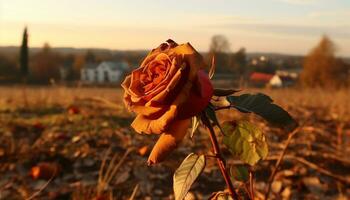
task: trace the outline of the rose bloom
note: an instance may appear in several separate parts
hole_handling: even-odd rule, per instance
[[[199,114],[208,104],[213,94],[213,88],[208,76],[204,69],[206,65],[202,57],[189,43],[178,45],[173,40],[169,40],[157,48],[152,50],[146,57],[139,68],[135,69],[130,75],[126,77],[122,85],[125,91],[124,96],[124,103],[129,110],[137,114],[131,125],[136,132],[144,134],[161,134],[148,159],[148,165],[157,163],[163,160],[167,154],[177,147],[187,132],[192,117]]]

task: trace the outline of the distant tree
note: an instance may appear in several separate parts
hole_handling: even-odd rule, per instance
[[[22,43],[20,51],[20,69],[22,77],[27,77],[28,73],[28,37],[27,28],[26,26],[23,33],[22,42]]]
[[[313,87],[338,87],[346,84],[347,70],[345,64],[339,59],[335,57],[336,48],[333,42],[327,36],[323,36],[323,37],[317,46],[311,50],[309,54],[306,57],[303,64],[303,71],[301,75],[301,81],[304,86]]]
[[[17,58],[12,58],[11,56],[7,56],[3,54],[0,54],[0,82],[6,82],[18,80],[16,74],[18,74],[19,71],[17,67]]]
[[[61,55],[57,53],[52,51],[52,50],[48,43],[45,43],[45,44],[42,50],[36,54],[33,58],[32,67],[32,74],[35,81],[43,83],[47,83],[51,79],[57,80],[60,78],[60,74],[59,70],[62,63],[62,59]]]
[[[278,68],[278,66],[270,59],[268,59],[264,61],[260,61],[256,64],[255,65],[251,64],[249,65],[249,69],[252,71],[260,72],[263,73],[274,74]]]
[[[81,70],[84,66],[86,63],[85,57],[82,55],[75,55],[73,65],[73,69],[74,79],[78,79],[80,78],[80,74]]]
[[[85,55],[85,61],[89,63],[93,63],[97,62],[97,60],[96,56],[93,52],[92,50],[88,50]]]
[[[65,82],[66,81],[71,81],[75,79],[74,74],[73,63],[74,65],[75,55],[72,53],[70,53],[66,55],[62,55],[60,60],[63,61],[59,63],[62,63],[62,69],[64,69],[65,77],[60,77],[63,78]],[[61,76],[63,75],[61,72]]]
[[[211,39],[211,41],[209,49],[209,60],[211,60],[213,56],[214,58],[215,56],[215,60],[217,72],[218,71],[225,71],[229,70],[230,60],[230,55],[229,57],[230,49],[230,44],[228,40],[225,36],[221,35],[214,35]]]
[[[231,65],[233,66],[235,73],[237,73],[241,76],[245,74],[247,69],[246,65],[247,65],[246,51],[245,48],[240,48],[237,52],[232,55],[232,63]]]
[[[221,53],[229,53],[230,49],[230,44],[228,40],[225,36],[221,35],[215,35],[211,38],[210,51],[210,52]]]

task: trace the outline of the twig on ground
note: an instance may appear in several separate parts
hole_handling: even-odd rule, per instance
[[[49,184],[54,178],[57,172],[53,173],[51,177],[46,183],[42,185],[38,191],[33,194],[28,198],[26,198],[26,200],[30,200],[33,199],[41,193]],[[57,171],[57,169],[54,170]]]
[[[249,170],[249,177],[250,189],[251,199],[253,200],[255,199],[254,190],[254,176],[253,171]]]
[[[338,175],[334,174],[331,172],[315,164],[304,159],[304,158],[292,156],[291,158],[307,166],[310,168],[314,169],[314,170],[319,172],[320,173],[333,178],[345,184],[350,185],[350,179],[343,176]]]
[[[127,150],[119,161],[120,162],[116,163],[117,155],[114,155],[112,159],[109,163],[106,171],[105,169],[106,161],[109,154],[111,150],[110,149],[108,150],[107,151],[102,161],[101,168],[100,167],[98,182],[96,191],[98,196],[99,195],[100,195],[116,174],[117,171],[124,162],[127,156],[133,149],[131,148],[129,149],[127,149]]]
[[[290,143],[292,138],[298,133],[301,128],[305,123],[302,124],[302,125],[298,127],[288,134],[288,138],[285,144],[284,148],[281,153],[276,163],[275,167],[272,172],[269,178],[267,185],[267,187],[265,195],[265,200],[267,200],[268,199],[272,184],[279,167],[282,162],[283,158],[284,157]]]
[[[284,158],[284,160],[293,160],[299,162],[316,171],[324,175],[328,176],[337,180],[345,184],[350,185],[350,179],[339,175],[337,175],[328,170],[321,167],[301,157],[299,157],[292,155],[285,155]],[[264,160],[278,160],[279,158],[279,156],[269,156],[269,157]]]
[[[298,154],[300,154],[306,157],[310,156],[315,157],[320,157],[324,159],[330,159],[341,163],[345,165],[350,166],[350,159],[344,158],[346,157],[341,157],[336,155],[324,152],[318,152],[320,153],[313,151],[305,151],[301,152],[298,152]]]
[[[134,200],[139,189],[139,184],[137,184],[134,188],[132,193],[129,199],[130,200]]]

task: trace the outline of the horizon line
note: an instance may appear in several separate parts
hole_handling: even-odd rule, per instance
[[[50,48],[55,49],[64,49],[64,48],[68,49],[72,49],[91,50],[99,50],[118,51],[144,51],[148,52],[152,50],[153,49],[115,49],[104,47],[106,48],[98,47],[83,47],[63,46],[54,46],[56,47],[50,46]],[[265,52],[261,51],[251,51],[251,52],[246,49],[246,53],[249,54],[277,54],[289,56],[298,56],[302,57],[307,55],[305,54],[297,54],[280,52],[268,51]],[[0,45],[0,48],[9,48],[13,47],[18,48],[21,46],[19,45]],[[31,48],[40,49],[44,47],[42,46],[32,46],[28,48],[30,49]],[[207,53],[210,51],[199,51],[197,52],[203,53]],[[339,56],[342,57],[350,58],[350,56]],[[229,53],[233,53],[236,51],[233,51]]]

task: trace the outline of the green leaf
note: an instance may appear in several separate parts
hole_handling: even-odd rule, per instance
[[[214,125],[218,127],[223,134],[223,132],[221,126],[219,123],[219,122],[216,115],[215,108],[212,104],[210,104],[206,107],[205,111],[206,115],[214,124]]]
[[[249,174],[248,170],[246,166],[241,165],[235,166],[237,165],[230,167],[230,171],[231,177],[232,175],[235,179],[235,180],[243,182],[247,182],[249,178]]]
[[[215,89],[214,90],[213,95],[216,96],[228,96],[240,91],[241,90],[227,89],[221,89],[217,88]]]
[[[238,156],[243,162],[247,163],[252,166],[256,164],[260,159],[266,158],[268,151],[268,146],[264,135],[257,127],[250,123],[245,121],[239,121],[238,123],[226,122],[222,125],[222,127],[224,134],[223,142],[227,147],[233,155]]]
[[[255,94],[245,94],[238,96],[232,96],[226,97],[231,104],[231,105],[237,109],[242,112],[248,113],[252,112],[262,117],[269,122],[274,125],[280,126],[290,130],[294,129],[297,125],[296,121],[289,115],[289,113],[279,106],[273,103],[273,101],[270,97],[266,95],[261,93]]]
[[[196,179],[201,173],[203,170],[205,166],[205,156],[203,155],[200,156],[196,154],[192,153],[185,158],[179,167],[175,172],[173,178],[173,187],[175,195],[175,200],[181,200],[185,197],[191,186]]]
[[[207,116],[215,125],[219,126],[219,122],[216,115],[214,107],[210,104],[205,108],[205,112]]]
[[[201,117],[196,116],[192,117],[192,126],[190,138],[193,138],[194,134],[198,127],[200,123],[200,118]]]

